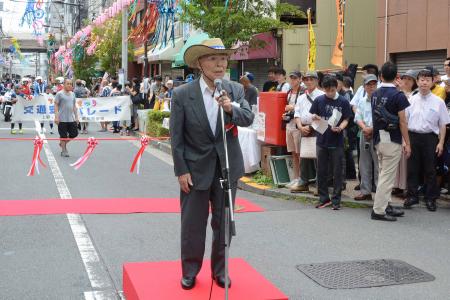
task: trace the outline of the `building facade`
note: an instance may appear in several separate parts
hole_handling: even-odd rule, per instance
[[[443,64],[446,57],[450,56],[450,0],[379,0],[377,12],[377,63],[380,64],[387,60],[391,60],[398,64],[400,73],[410,69],[418,69],[422,68],[426,65],[433,65],[443,72]]]
[[[370,0],[360,0],[356,1],[347,1],[345,8],[344,47],[344,65],[355,64],[361,66],[368,63],[374,63],[376,59],[376,1]],[[309,7],[315,7],[315,12],[313,9],[314,21],[313,27],[315,32],[317,50],[316,69],[319,70],[335,69],[338,67],[331,65],[331,59],[335,43],[337,32],[337,20],[335,0],[306,1],[296,0],[296,4],[304,11]],[[282,48],[280,60],[283,66],[288,72],[294,70],[306,70],[307,66],[308,48],[308,31],[307,24],[302,25],[294,25],[290,28],[282,30]]]

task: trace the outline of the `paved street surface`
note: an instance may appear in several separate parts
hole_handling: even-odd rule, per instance
[[[374,222],[369,219],[370,209],[317,210],[312,206],[296,202],[266,197],[240,191],[238,195],[264,207],[266,212],[237,214],[237,235],[232,244],[231,256],[243,258],[292,299],[450,299],[450,209],[440,209],[434,214],[422,208],[407,211],[407,215],[395,223]],[[0,217],[0,299],[92,299],[96,296],[105,299],[116,299],[122,290],[122,264],[128,262],[179,260],[179,214],[132,214],[128,215],[68,215]],[[85,142],[69,143],[70,158],[61,158],[58,142],[47,142],[42,153],[44,161],[55,159],[50,168],[41,169],[41,176],[26,177],[31,160],[33,148],[32,142],[0,141],[0,166],[1,173],[0,200],[11,200],[61,198],[178,197],[178,185],[173,173],[170,156],[155,149],[148,149],[144,155],[140,175],[129,173],[130,164],[139,147],[139,143],[130,141],[100,142],[91,158],[80,170],[76,171],[68,165],[82,155],[86,146]],[[318,285],[296,269],[295,265],[308,263],[383,258],[402,260],[436,276],[433,282],[385,287],[347,290],[329,290]],[[36,136],[35,123],[25,123],[26,133],[16,137],[32,137]],[[9,137],[9,123],[0,122],[0,137]],[[97,126],[91,126],[91,135],[98,137],[111,137],[112,133],[97,133]]]

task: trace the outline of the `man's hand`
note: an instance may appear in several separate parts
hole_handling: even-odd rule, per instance
[[[403,147],[403,151],[407,159],[408,158],[409,158],[411,154],[411,148],[409,144],[405,144],[404,142]]]
[[[59,125],[60,120],[59,122],[59,116],[55,115],[54,122],[55,124]]]
[[[190,192],[190,186],[193,186],[191,175],[189,172],[178,177],[179,184],[182,191],[187,194]]]
[[[285,108],[286,113],[287,112],[292,111],[296,108],[295,107],[294,105],[286,105]]]
[[[310,134],[311,130],[310,126],[306,125],[308,126],[302,126],[300,130],[303,136],[308,136]]]
[[[444,148],[443,144],[438,143],[436,147],[436,151],[435,152],[439,158],[442,155]]]
[[[336,133],[338,133],[342,132],[343,129],[341,127],[337,126],[338,127],[331,127],[331,130]]]
[[[365,127],[362,131],[364,136],[366,139],[370,139],[372,136],[373,132],[373,128],[369,127]]]
[[[225,112],[229,114],[233,113],[232,112],[232,104],[231,100],[226,93],[223,95],[215,98],[218,102],[219,106],[222,106]]]
[[[312,120],[317,121],[321,120],[321,117],[315,114],[312,114]]]

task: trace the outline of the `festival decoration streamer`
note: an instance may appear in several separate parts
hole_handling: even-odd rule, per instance
[[[75,170],[78,170],[89,158],[92,154],[95,148],[98,144],[98,142],[94,137],[90,137],[88,140],[87,145],[88,145],[82,157],[79,158],[75,163],[71,164],[69,165],[73,167],[74,167]]]
[[[337,22],[337,32],[336,41],[333,53],[331,60],[331,63],[336,66],[342,67],[343,65],[343,61],[344,39],[344,25],[345,27],[344,18],[345,4],[345,0],[336,0]]]
[[[150,139],[147,136],[143,136],[141,139],[141,147],[134,159],[130,170],[130,173],[133,173],[136,168],[136,173],[139,174],[140,166],[140,162],[143,154],[146,148],[149,144]]]
[[[34,148],[32,162],[30,169],[27,175],[28,176],[34,176],[35,172],[37,172],[37,174],[40,174],[39,169],[39,164],[40,164],[45,168],[46,166],[41,159],[40,154],[43,147],[43,139],[38,136],[37,135],[33,142],[34,144]]]
[[[307,61],[308,71],[315,71],[315,66],[317,52],[316,54],[316,40],[314,30],[312,25],[311,16],[311,9],[310,7],[307,11],[308,21],[308,57]]]

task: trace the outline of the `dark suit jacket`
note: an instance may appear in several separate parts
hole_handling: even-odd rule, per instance
[[[220,112],[218,116],[217,126],[215,134],[211,130],[204,105],[202,92],[200,86],[199,79],[179,87],[173,91],[171,107],[170,127],[171,143],[175,172],[176,177],[190,172],[193,182],[193,189],[202,190],[207,190],[210,186],[215,175],[217,157],[219,157],[222,168],[225,167],[225,155],[223,145]],[[246,127],[252,124],[254,116],[248,103],[244,98],[244,90],[241,84],[223,80],[223,89],[227,91],[231,100],[239,105],[239,107],[233,106],[232,116],[225,114],[225,124],[231,123],[237,126]],[[233,185],[244,173],[243,159],[238,137],[233,135],[232,130],[227,132],[227,138],[230,168],[230,180]]]

